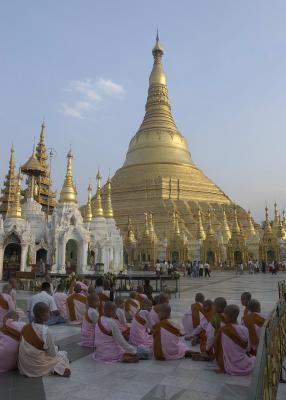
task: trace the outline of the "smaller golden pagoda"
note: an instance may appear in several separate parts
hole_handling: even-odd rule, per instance
[[[11,145],[10,156],[9,165],[9,169],[4,182],[4,186],[1,190],[2,195],[0,199],[0,213],[5,216],[7,212],[11,205],[14,203],[15,195],[17,191],[18,185],[17,178],[15,175],[15,168],[14,149],[13,145]]]
[[[21,199],[21,186],[22,180],[21,169],[19,169],[19,171],[17,179],[17,187],[16,192],[14,198],[14,200],[10,205],[7,212],[7,217],[9,218],[22,219]]]
[[[107,218],[113,218],[113,211],[111,195],[111,181],[109,176],[107,181],[106,188],[106,196],[105,205],[104,216]]]
[[[95,218],[104,216],[104,213],[102,205],[101,192],[101,178],[99,170],[96,177],[97,181],[97,189],[93,206],[93,217]]]
[[[67,170],[63,186],[60,194],[60,198],[59,202],[62,203],[72,203],[76,204],[77,202],[77,194],[74,183],[73,184],[72,165],[72,161],[73,157],[71,149],[70,149],[67,155]]]

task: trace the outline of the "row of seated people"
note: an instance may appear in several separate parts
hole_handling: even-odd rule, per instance
[[[246,375],[252,371],[255,363],[255,352],[259,338],[259,329],[266,319],[260,312],[260,304],[247,293],[242,294],[242,302],[245,307],[243,319],[245,326],[238,324],[239,308],[235,305],[227,305],[224,298],[217,298],[214,302],[204,299],[203,295],[198,293],[193,304],[183,317],[184,331],[171,320],[171,311],[168,295],[162,294],[158,295],[154,306],[139,289],[137,293],[133,291],[125,302],[119,296],[112,303],[107,295],[92,288],[84,288],[79,282],[73,286],[73,293],[66,297],[67,312],[71,322],[82,323],[82,345],[94,348],[94,358],[99,361],[118,362],[137,362],[141,359],[149,358],[152,352],[156,360],[172,360],[186,357],[195,360],[216,360],[220,371],[235,375]],[[21,373],[27,376],[41,376],[52,373],[62,376],[70,376],[69,362],[66,353],[58,350],[54,343],[48,327],[52,315],[55,301],[49,294],[50,286],[45,282],[42,286],[42,292],[32,297],[29,309],[30,325],[18,321],[18,314],[10,309],[3,318],[3,325],[0,332],[0,360],[0,373],[18,367]],[[188,345],[180,339],[187,334],[186,339],[192,339],[192,343],[200,342],[200,352],[192,351]],[[1,299],[7,299],[8,293],[0,298],[0,307],[4,303]]]

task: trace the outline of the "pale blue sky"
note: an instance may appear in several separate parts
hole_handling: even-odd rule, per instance
[[[257,220],[262,219],[265,203],[271,205],[276,200],[282,210],[286,205],[286,188],[285,181],[286,159],[285,153],[286,145],[286,2],[257,0],[145,1],[37,0],[16,1],[2,0],[0,6],[0,185],[7,171],[10,143],[14,141],[17,164],[23,163],[31,153],[34,135],[38,141],[42,117],[46,120],[46,142],[57,150],[57,157],[54,161],[53,172],[55,187],[60,190],[65,170],[65,156],[71,142],[74,154],[74,175],[81,203],[85,198],[89,178],[95,186],[96,171],[99,164],[104,178],[122,165],[131,138],[136,132],[143,118],[149,74],[152,66],[152,50],[157,25],[165,54],[163,59],[175,119],[179,128],[188,140],[193,160],[211,178],[237,203],[252,211]]]

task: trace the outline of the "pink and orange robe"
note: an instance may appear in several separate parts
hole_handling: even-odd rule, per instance
[[[64,351],[58,351],[57,347],[54,343],[50,332],[48,326],[32,322],[31,324],[27,324],[23,329],[19,348],[18,365],[19,372],[23,375],[30,377],[38,377],[56,373],[59,375],[64,375],[65,370],[69,368],[69,361],[67,357],[67,353]]]
[[[87,309],[86,296],[80,293],[73,293],[67,297],[67,305],[69,320],[70,320],[72,324],[81,324],[84,318]]]
[[[255,357],[248,355],[250,346],[249,341],[249,334],[247,328],[241,325],[227,323],[217,331],[214,344],[215,356],[216,361],[220,369],[230,375],[248,375],[253,371],[255,364]]]
[[[160,304],[157,304],[153,306],[150,312],[151,322],[152,320],[152,325],[154,325],[159,322],[159,314]]]
[[[95,338],[94,342],[95,346],[95,350],[94,357],[96,361],[111,362],[118,362],[122,361],[123,356],[130,354],[136,354],[137,350],[126,341],[122,335],[114,319],[103,316],[98,318],[98,322],[95,328]]]
[[[194,336],[193,332],[199,325],[200,324],[203,317],[203,307],[201,303],[195,303],[191,305],[191,306],[185,313],[183,317],[182,322],[184,329],[185,332],[187,336]]]
[[[177,326],[169,319],[159,321],[152,329],[153,335],[153,350],[154,356],[156,360],[175,360],[179,359],[184,358],[186,353],[190,350],[187,345],[180,341],[180,337],[184,335]]]
[[[146,310],[140,310],[135,316],[132,320],[130,330],[129,343],[136,346],[142,346],[148,348],[152,347],[153,343],[153,339],[150,333],[152,328],[152,321],[150,316],[150,312]]]
[[[17,362],[18,356],[19,346],[21,335],[22,330],[26,323],[22,322],[16,321],[12,319],[8,319],[0,330],[0,373],[2,373],[17,369]]]
[[[0,296],[0,328],[3,324],[3,321],[6,314],[12,311],[15,311],[15,305],[12,298],[9,294],[3,293],[1,293]]]
[[[66,294],[62,292],[55,292],[53,296],[54,299],[58,310],[59,310],[60,314],[63,318],[68,319],[67,302],[67,294]]]
[[[87,310],[83,320],[81,329],[82,339],[80,345],[84,347],[89,347],[94,348],[95,327],[98,320],[99,315],[97,310],[91,307]]]
[[[128,298],[125,303],[125,313],[127,321],[131,321],[134,317],[136,313],[140,310],[140,304],[138,300],[132,298]]]
[[[255,355],[256,355],[262,328],[267,318],[266,314],[261,313],[249,312],[248,312],[243,318],[242,324],[245,325],[249,332],[250,341],[251,347],[251,353]]]

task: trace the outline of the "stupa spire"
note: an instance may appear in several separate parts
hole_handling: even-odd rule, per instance
[[[114,214],[113,213],[112,201],[111,194],[111,181],[110,177],[108,177],[107,184],[106,200],[105,209],[105,217],[108,218],[113,218]]]
[[[256,234],[255,227],[254,227],[252,215],[250,209],[248,212],[248,232],[249,236],[252,236]]]
[[[0,213],[2,214],[6,214],[9,208],[12,204],[14,201],[15,195],[17,191],[17,179],[15,175],[15,168],[14,147],[12,143],[10,151],[9,167],[7,175],[6,175],[3,187],[1,190],[2,195],[0,199]]]
[[[92,188],[90,184],[89,183],[88,190],[88,199],[87,204],[85,210],[85,222],[87,223],[91,222],[92,218],[92,208],[91,204],[92,192]]]
[[[67,170],[63,186],[60,195],[60,203],[77,203],[77,193],[73,182],[72,163],[73,157],[71,149],[71,147],[67,155]]]
[[[232,236],[234,235],[241,234],[241,230],[239,225],[237,215],[237,210],[235,205],[234,208],[234,219],[232,229]]]
[[[224,208],[223,209],[222,229],[222,235],[225,241],[227,241],[231,238],[231,234],[227,219],[226,213]]]
[[[102,208],[101,190],[101,178],[99,170],[96,177],[97,181],[97,189],[95,197],[94,208],[94,217],[103,217],[104,215],[103,206]]]
[[[19,169],[19,171],[17,179],[17,185],[14,200],[10,205],[7,212],[7,217],[12,218],[22,219],[21,200],[21,186],[22,180],[21,169]]]
[[[198,208],[198,222],[197,239],[200,240],[205,240],[206,236],[203,225],[202,221],[202,217],[201,210],[202,209]]]
[[[269,220],[268,208],[266,205],[265,210],[265,227],[264,229],[265,233],[271,234],[272,232],[272,230]]]
[[[212,237],[216,234],[215,233],[212,226],[212,213],[210,209],[208,211],[208,224],[206,234],[207,237]]]

